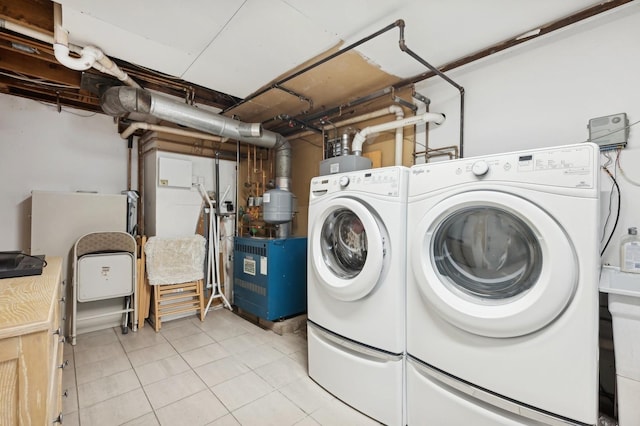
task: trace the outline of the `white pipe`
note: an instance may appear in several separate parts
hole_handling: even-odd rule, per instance
[[[179,129],[172,127],[157,125],[144,122],[134,122],[129,126],[120,134],[121,138],[126,139],[134,133],[135,131],[140,129],[145,130],[150,130],[159,131],[172,134],[206,140],[210,140],[220,142],[224,140],[222,137],[204,133]]]
[[[41,32],[4,19],[0,19],[0,27],[29,37],[49,44],[53,44],[53,37],[46,33]]]
[[[427,113],[410,117],[394,121],[368,127],[362,130],[356,134],[352,142],[352,153],[356,155],[362,155],[362,146],[366,139],[371,134],[394,129],[424,122],[434,122],[437,124],[442,124],[445,120],[444,114],[436,113]]]
[[[98,50],[100,54],[97,60],[97,63],[93,63],[93,67],[101,71],[111,75],[117,78],[117,79],[130,86],[138,88],[142,88],[135,81],[130,78],[128,74],[121,69],[109,58],[100,51]]]
[[[68,33],[62,26],[62,9],[60,4],[53,2],[54,20],[54,41],[53,45],[55,57],[60,63],[69,68],[75,70],[80,71],[90,69],[97,59],[95,50],[84,48],[80,53],[81,57],[77,58],[69,56],[70,50],[69,51]]]
[[[415,153],[419,151],[418,146],[424,147],[425,151],[429,150],[428,149],[427,138],[427,127],[426,123],[421,123],[416,125],[413,152]],[[427,103],[421,100],[414,96],[414,103],[417,107],[416,115],[423,114],[428,111]],[[414,155],[412,164],[416,164],[417,157]],[[427,157],[425,157],[425,162],[427,162]]]
[[[395,133],[395,166],[402,166],[403,142],[403,127],[397,127]],[[389,107],[390,112],[392,109],[396,116],[396,120],[402,120],[404,117],[404,112],[402,108],[395,105]]]
[[[321,128],[325,131],[346,126],[352,124],[358,123],[390,114],[394,114],[393,108],[398,107],[395,105],[391,105],[391,106],[355,117],[338,122],[331,125],[326,125]],[[287,139],[294,140],[298,138],[318,133],[311,131],[305,131],[307,132],[298,133],[287,138]]]
[[[134,81],[112,61],[98,48],[93,46],[87,46],[83,48],[69,44],[68,37],[68,33],[62,26],[62,8],[60,4],[53,2],[54,14],[54,35],[52,41],[55,57],[61,64],[71,69],[78,71],[83,71],[93,67],[102,72],[113,76],[128,85],[139,88],[141,87]],[[69,56],[70,49],[81,56],[78,58]]]

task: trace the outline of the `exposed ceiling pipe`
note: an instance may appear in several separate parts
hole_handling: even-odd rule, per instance
[[[407,46],[404,35],[405,24],[403,20],[398,20],[398,24],[400,32],[399,39],[399,48],[403,51],[433,72],[459,91],[460,95],[460,104],[459,149],[459,153],[461,158],[463,157],[464,143],[464,128],[465,96],[465,89],[437,68],[422,58]]]
[[[428,139],[427,135],[428,131],[428,127],[426,123],[421,124],[417,124],[415,128],[415,134],[413,147],[412,164],[416,164],[417,153],[418,151],[418,146],[424,147],[426,152],[428,149]],[[430,99],[429,99],[418,93],[413,94],[414,103],[417,107],[416,115],[425,114],[423,113],[429,112]],[[425,155],[425,163],[429,160]]]
[[[271,140],[260,138],[263,134],[261,123],[245,123],[187,104],[182,101],[175,100],[146,90],[122,86],[116,86],[106,90],[101,99],[101,106],[106,114],[121,117],[132,112],[151,115],[157,118],[169,121],[214,135],[227,137],[260,146],[271,148],[276,143]]]
[[[397,127],[395,131],[395,166],[402,166],[403,140],[403,127]],[[396,120],[402,120],[404,117],[404,112],[402,108],[394,105],[388,108],[396,115]]]
[[[120,135],[123,139],[127,139],[131,136],[138,130],[147,130],[158,131],[171,134],[205,140],[209,140],[219,142],[223,142],[224,138],[206,133],[203,133],[180,129],[172,127],[159,125],[143,122],[134,122],[125,129]]]
[[[270,86],[262,89],[252,94],[226,109],[222,112],[226,112],[243,104],[259,96],[276,87],[278,87],[287,82],[337,57],[348,52],[374,38],[375,38],[400,25],[400,20],[393,23],[360,40],[349,45],[328,56],[317,61],[302,69],[279,80]]]
[[[92,67],[104,73],[108,74],[117,78],[124,83],[130,86],[139,88],[140,86],[134,81],[111,60],[98,48],[94,46],[87,46],[83,48],[70,45],[68,39],[68,32],[62,27],[62,8],[60,4],[53,2],[54,20],[54,34],[52,42],[56,59],[63,65],[73,70],[80,71],[86,70]],[[70,56],[71,50],[80,55],[80,57],[74,57]]]
[[[437,124],[442,124],[445,120],[445,115],[438,113],[425,113],[425,114],[413,116],[398,120],[368,127],[362,130],[356,134],[352,142],[352,153],[355,155],[362,155],[362,146],[366,139],[369,135],[383,131],[386,131],[420,123],[433,122]]]
[[[322,128],[323,131],[331,130],[335,128],[339,128],[353,124],[359,123],[391,114],[395,114],[395,108],[400,108],[396,105],[391,105],[391,106],[357,116],[338,122],[334,123],[331,125],[324,125]],[[310,135],[316,134],[316,132],[310,131],[299,133],[286,137],[290,140],[293,140]]]
[[[290,144],[282,135],[262,129],[261,123],[245,123],[211,112],[184,103],[146,90],[123,86],[108,88],[101,97],[101,105],[104,112],[109,115],[117,117],[122,117],[132,113],[139,113],[192,128],[200,131],[270,149],[275,150],[275,168],[277,189],[286,191],[290,191],[291,182],[291,149]],[[289,236],[289,223],[280,225],[278,237],[285,238]]]
[[[49,44],[53,44],[53,37],[46,33],[38,31],[28,27],[23,26],[14,22],[3,19],[0,19],[0,27],[25,36],[44,42]]]

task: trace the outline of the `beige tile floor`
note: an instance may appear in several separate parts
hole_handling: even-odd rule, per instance
[[[214,425],[218,426],[237,425],[301,425],[375,425],[379,424],[346,405],[325,391],[307,376],[307,343],[304,335],[294,334],[281,335],[260,328],[227,310],[210,311],[203,323],[194,316],[164,323],[158,334],[148,324],[137,332],[123,335],[118,327],[77,336],[77,346],[65,345],[65,358],[70,361],[63,373],[63,389],[67,389],[67,397],[63,399],[64,426],[137,425]]]

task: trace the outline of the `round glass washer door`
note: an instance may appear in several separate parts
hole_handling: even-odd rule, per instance
[[[386,251],[385,244],[387,240],[384,228],[368,208],[361,203],[349,198],[339,198],[331,201],[329,206],[314,220],[309,237],[310,246],[311,265],[319,283],[333,298],[343,301],[357,300],[367,295],[377,285],[382,273]]]
[[[556,221],[536,205],[518,196],[496,191],[471,191],[452,196],[439,203],[427,212],[420,221],[411,251],[412,267],[420,293],[445,320],[466,331],[487,337],[516,337],[537,331],[553,321],[565,308],[574,294],[577,284],[577,263],[574,249],[566,234]]]

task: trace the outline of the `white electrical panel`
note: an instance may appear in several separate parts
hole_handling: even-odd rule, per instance
[[[172,158],[160,157],[158,167],[158,186],[165,187],[192,188],[192,163],[191,161]]]
[[[612,115],[590,119],[588,124],[589,134],[589,141],[593,142],[599,145],[601,149],[609,149],[622,148],[626,146],[629,132],[628,121],[626,113],[621,113]]]

